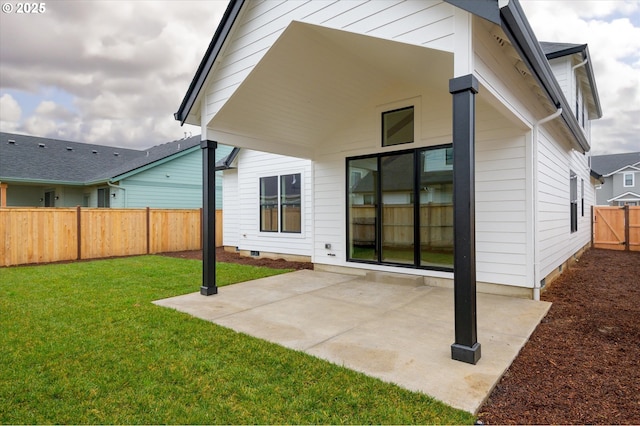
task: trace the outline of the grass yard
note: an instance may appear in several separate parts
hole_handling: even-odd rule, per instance
[[[0,417],[1,424],[315,424],[423,423],[470,424],[475,420],[471,414],[451,408],[422,394],[414,393],[312,357],[152,304],[153,300],[198,291],[201,278],[201,262],[157,256],[142,256],[89,262],[6,268],[0,269]],[[276,274],[284,271],[240,265],[219,263],[217,269],[219,286]]]

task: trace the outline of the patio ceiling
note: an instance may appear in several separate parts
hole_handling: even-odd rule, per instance
[[[453,57],[451,53],[293,21],[221,109],[208,124],[209,132],[220,142],[240,147],[312,159],[315,147],[320,145],[338,129],[343,128],[363,109],[379,103],[397,100],[382,95],[392,89],[397,90],[406,87],[430,87],[448,91],[448,82],[453,74]]]

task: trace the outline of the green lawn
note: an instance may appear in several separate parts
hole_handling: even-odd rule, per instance
[[[472,414],[453,409],[422,394],[414,393],[295,351],[286,349],[153,304],[153,300],[199,291],[202,262],[157,256],[143,256],[98,261],[0,269],[0,424],[246,424],[429,423],[474,423]],[[284,271],[220,263],[217,268],[219,285],[276,274]]]

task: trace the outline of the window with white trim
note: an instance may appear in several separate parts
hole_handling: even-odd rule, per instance
[[[635,178],[634,180],[635,174],[631,172],[632,173],[624,173],[623,178],[623,186],[626,187],[633,187],[635,184]]]
[[[264,177],[260,178],[260,232],[301,233],[301,173],[284,175]]]

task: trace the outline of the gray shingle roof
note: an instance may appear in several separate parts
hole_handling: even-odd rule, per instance
[[[601,175],[605,176],[610,174],[627,166],[636,165],[640,164],[640,152],[634,152],[630,153],[614,154],[594,156],[591,157],[591,169]]]
[[[122,165],[136,157],[144,155],[141,151],[123,148],[119,148],[22,135],[6,133],[0,133],[0,180],[16,179],[50,181],[73,182],[80,184],[92,178],[96,173]]]
[[[153,163],[178,153],[199,145],[200,141],[199,135],[154,146],[146,150],[138,150],[66,141],[0,132],[0,180],[9,181],[13,180],[59,182],[81,185],[93,182],[103,182]],[[219,154],[226,155],[232,148],[224,146]]]

